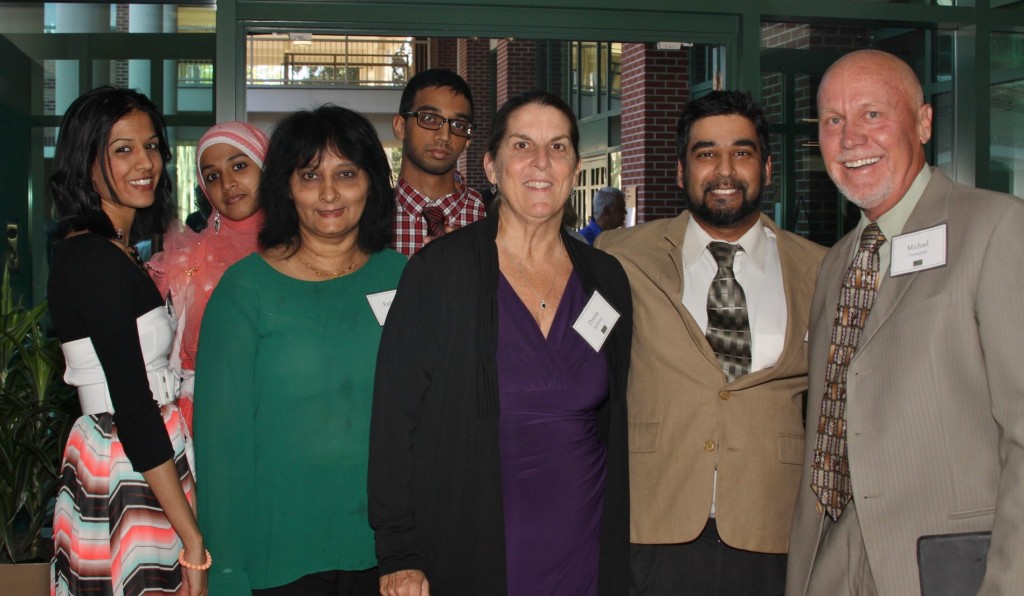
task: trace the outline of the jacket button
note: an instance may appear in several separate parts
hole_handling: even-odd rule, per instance
[[[716,448],[716,443],[710,440],[706,440],[704,444],[704,447],[707,452],[713,452]]]
[[[719,392],[719,395],[720,399],[724,400],[728,400],[730,397],[730,392],[726,390],[724,390]]]
[[[817,514],[822,515],[824,512],[824,506],[819,502],[815,502],[815,509],[817,513]]]

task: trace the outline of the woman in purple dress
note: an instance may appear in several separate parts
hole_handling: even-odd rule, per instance
[[[628,593],[628,491],[625,394],[632,326],[629,286],[616,260],[568,236],[560,224],[581,167],[575,114],[558,96],[532,91],[509,100],[496,115],[484,167],[497,192],[497,209],[488,219],[433,241],[409,261],[388,316],[378,358],[372,425],[369,478],[370,516],[375,532],[383,595],[425,594],[596,595]]]

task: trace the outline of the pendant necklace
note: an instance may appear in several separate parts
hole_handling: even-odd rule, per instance
[[[516,258],[514,254],[507,247],[503,240],[499,240],[500,245],[510,257],[516,270],[521,282],[532,292],[539,302],[541,311],[546,311],[547,307],[546,296],[550,294],[554,286],[555,279],[557,278],[557,272],[554,274],[547,290],[543,296],[539,293],[529,284],[525,275],[522,261]],[[558,261],[556,259],[556,266]]]
[[[122,229],[116,229],[116,240],[120,242],[124,246],[128,253],[139,267],[146,268],[135,246],[128,243],[125,233]]]

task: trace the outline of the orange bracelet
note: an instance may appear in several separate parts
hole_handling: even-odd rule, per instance
[[[212,558],[209,550],[205,550],[206,559],[204,564],[198,565],[190,563],[185,560],[185,548],[182,548],[179,554],[178,560],[181,566],[187,569],[201,571],[207,571],[212,565]]]

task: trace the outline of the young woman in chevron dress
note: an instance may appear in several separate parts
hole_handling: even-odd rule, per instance
[[[82,411],[68,439],[55,511],[51,594],[64,595],[206,594],[206,570],[211,562],[195,518],[192,472],[187,461],[183,418],[174,401],[175,379],[168,357],[174,333],[173,320],[133,248],[130,240],[163,231],[169,218],[170,184],[163,167],[170,158],[163,121],[152,102],[135,91],[102,86],[81,96],[68,108],[60,129],[50,189],[57,217],[49,286],[50,314],[67,362],[65,381],[77,387]]]

